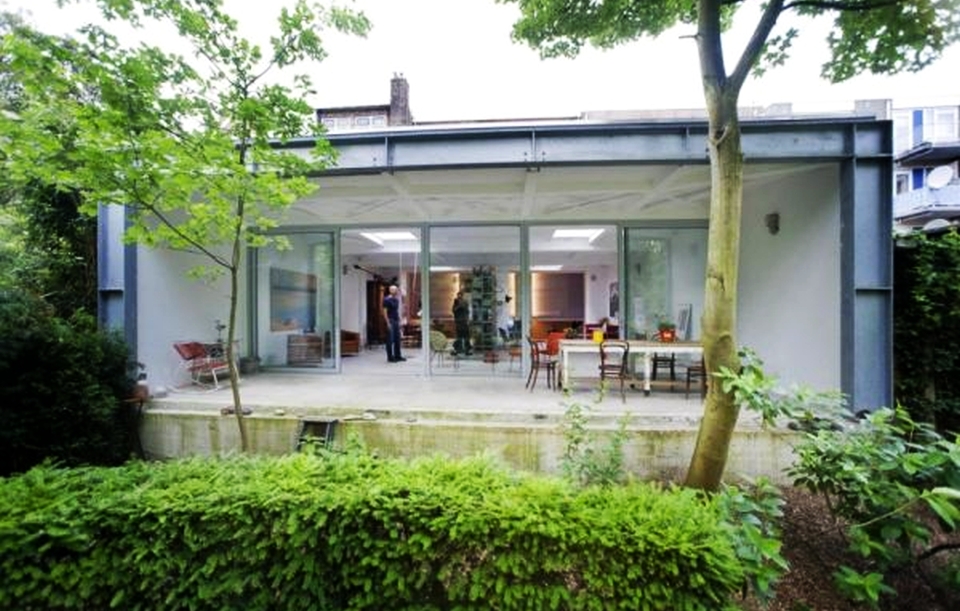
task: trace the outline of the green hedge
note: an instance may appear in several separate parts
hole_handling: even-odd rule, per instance
[[[163,464],[132,463],[122,467],[63,470],[42,466],[0,484],[0,609],[42,609],[209,610],[400,609],[723,609],[742,582],[742,573],[714,505],[688,490],[666,490],[647,484],[578,490],[559,480],[508,472],[483,459],[454,462],[438,457],[408,463],[353,456],[326,458],[298,455],[280,458],[197,459]]]

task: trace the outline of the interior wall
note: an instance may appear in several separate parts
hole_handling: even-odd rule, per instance
[[[594,324],[604,317],[610,317],[610,285],[618,280],[617,268],[613,265],[601,265],[587,268],[584,275],[585,289],[585,324]],[[617,319],[611,319],[611,324],[617,324]]]
[[[168,250],[138,247],[137,303],[138,311],[138,357],[146,366],[147,382],[152,391],[174,388],[188,382],[189,378],[181,369],[181,360],[173,348],[174,342],[191,340],[210,342],[217,340],[216,320],[227,323],[229,316],[229,283],[226,277],[211,281],[193,280],[187,274],[191,268],[208,263],[207,257]],[[238,301],[237,332],[241,356],[246,351],[245,322],[247,316],[243,289],[246,285],[245,274],[242,269],[241,292]],[[223,338],[228,335],[224,329]]]
[[[743,207],[739,288],[738,333],[740,344],[756,350],[768,372],[777,376],[785,383],[798,383],[822,390],[840,388],[841,339],[840,334],[840,306],[841,290],[839,167],[821,167],[776,183],[745,189]],[[766,226],[765,216],[773,213],[779,214],[779,232],[773,235]]]
[[[340,328],[361,333],[361,345],[366,345],[367,341],[366,334],[366,298],[365,285],[368,275],[364,272],[354,269],[353,264],[357,262],[356,258],[348,259],[344,257],[343,262],[343,268],[341,277],[340,318]]]

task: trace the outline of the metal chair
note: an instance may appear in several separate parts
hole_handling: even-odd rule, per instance
[[[624,386],[627,375],[627,371],[629,358],[629,343],[622,340],[604,340],[600,345],[600,364],[599,369],[601,382],[607,379],[614,379],[619,380],[621,398],[625,403],[625,391]]]

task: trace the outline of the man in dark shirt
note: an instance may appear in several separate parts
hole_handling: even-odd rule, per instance
[[[392,363],[406,361],[401,355],[400,305],[400,300],[398,296],[398,287],[395,285],[391,285],[388,290],[388,294],[384,297],[383,304],[383,309],[388,328],[388,335],[386,345],[387,356],[388,362]]]
[[[469,321],[470,307],[462,292],[457,292],[452,308],[455,324],[455,329],[456,337],[454,345],[454,350],[456,354],[472,354],[472,348],[470,344],[469,331]]]

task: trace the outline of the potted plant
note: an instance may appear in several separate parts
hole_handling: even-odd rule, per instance
[[[668,319],[661,319],[658,323],[658,334],[660,342],[672,342],[676,340],[676,325]]]

